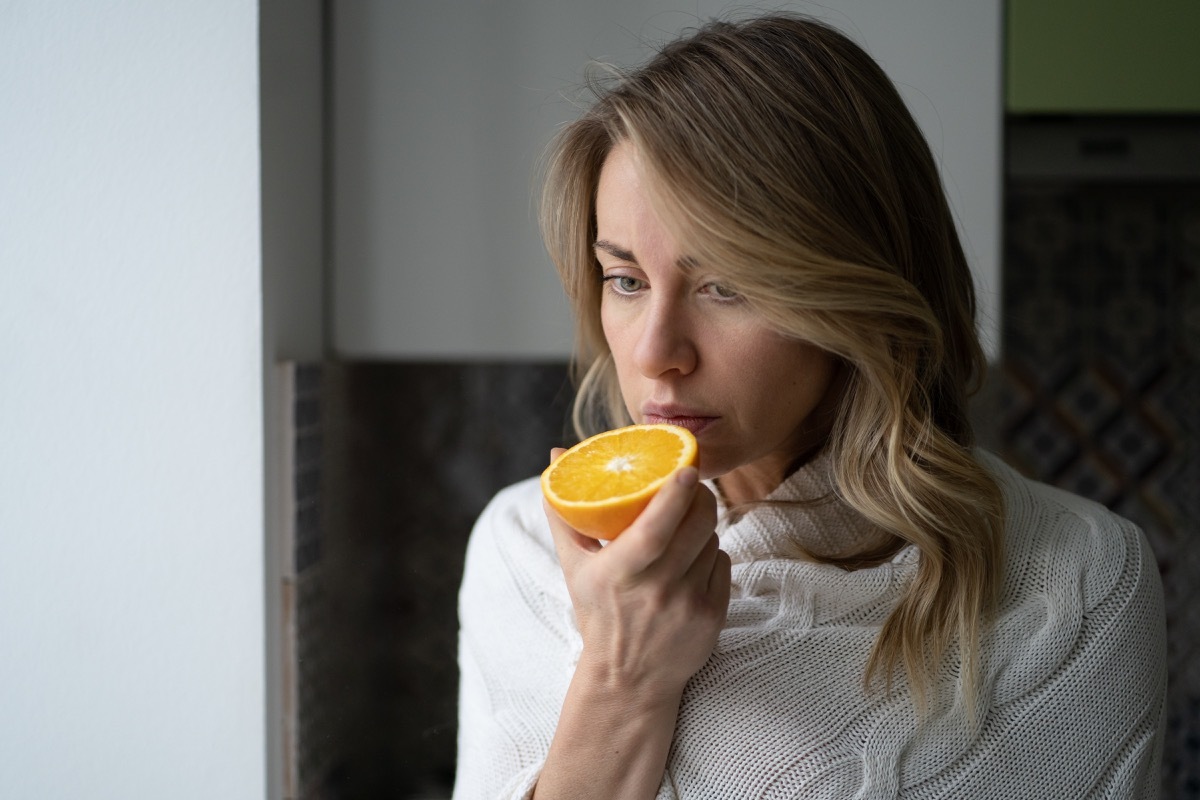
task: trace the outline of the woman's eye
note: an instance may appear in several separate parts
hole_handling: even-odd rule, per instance
[[[737,299],[741,296],[737,292],[724,285],[717,283],[708,283],[703,288],[711,294],[722,300],[732,300]]]
[[[625,275],[612,275],[604,277],[604,282],[610,285],[614,291],[620,294],[633,294],[643,287],[643,282],[636,278]]]

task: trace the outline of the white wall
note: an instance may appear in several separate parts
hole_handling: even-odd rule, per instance
[[[653,45],[726,10],[738,15],[756,4],[723,0],[510,0],[504,3],[367,0],[334,4],[334,183],[333,187],[334,345],[344,355],[383,358],[561,357],[570,350],[571,332],[566,305],[537,233],[534,213],[535,161],[557,125],[579,113],[561,94],[580,83],[587,58],[629,65],[643,61]],[[992,355],[997,355],[1001,101],[1001,0],[964,3],[951,0],[826,0],[759,5],[810,12],[847,31],[877,58],[899,86],[942,163],[946,182],[980,286],[985,335]]]
[[[24,0],[0,5],[0,389],[0,798],[262,798],[266,794],[264,729],[262,359],[258,162],[257,3],[250,1],[47,3]]]

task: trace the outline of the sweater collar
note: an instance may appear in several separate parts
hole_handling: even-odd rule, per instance
[[[880,529],[847,504],[839,495],[833,475],[833,462],[828,450],[823,450],[784,480],[764,501],[736,514],[728,506],[714,483],[709,482],[718,498],[719,533],[722,547],[735,563],[772,558],[797,558],[806,552],[828,557],[855,553],[880,542],[884,535]],[[908,548],[895,557],[900,559]]]

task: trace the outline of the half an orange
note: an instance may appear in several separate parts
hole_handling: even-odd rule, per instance
[[[611,540],[629,527],[673,473],[683,467],[696,465],[698,449],[695,437],[687,429],[667,424],[632,425],[609,431],[590,437],[566,451],[541,474],[541,488],[548,502],[568,524],[581,533],[599,539]]]

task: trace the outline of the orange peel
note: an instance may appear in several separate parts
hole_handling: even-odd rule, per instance
[[[551,507],[578,532],[597,539],[612,540],[629,527],[670,477],[679,469],[698,464],[698,446],[694,435],[685,428],[667,424],[631,425],[600,433],[581,442],[560,455],[541,475],[542,492]]]

